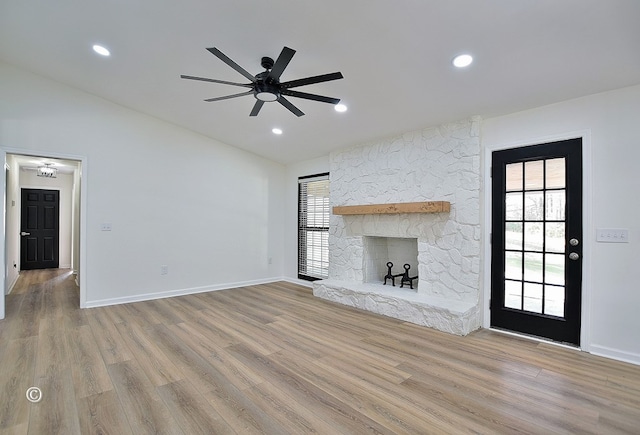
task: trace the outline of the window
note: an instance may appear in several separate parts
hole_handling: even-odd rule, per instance
[[[298,201],[298,277],[309,281],[328,278],[328,259],[329,255],[328,246],[329,216],[329,173],[299,178]]]

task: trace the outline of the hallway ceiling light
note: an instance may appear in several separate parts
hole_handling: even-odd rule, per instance
[[[57,168],[51,167],[52,163],[45,163],[44,166],[39,166],[37,172],[37,176],[42,177],[53,178],[57,178],[57,174],[58,170]]]

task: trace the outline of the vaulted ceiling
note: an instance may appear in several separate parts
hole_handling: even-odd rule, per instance
[[[0,4],[0,60],[281,163],[287,163],[325,155],[332,150],[475,115],[490,117],[640,83],[640,0],[346,0],[302,1],[123,0],[101,1],[59,0],[3,0]],[[242,88],[222,84],[182,80],[181,73],[236,82],[247,80],[205,49],[215,46],[253,75],[264,70],[259,64],[263,55],[276,59],[284,45],[297,50],[280,81],[340,71],[345,79],[301,87],[299,91],[341,98],[349,111],[338,114],[331,104],[290,98],[306,115],[298,118],[277,103],[266,103],[257,117],[248,116],[255,101],[252,95],[208,103],[202,100],[241,92]],[[472,54],[475,62],[461,70],[452,66],[451,59],[462,52]],[[90,47],[98,42],[112,51],[108,58],[97,56]],[[284,130],[279,136],[270,132],[274,126]]]

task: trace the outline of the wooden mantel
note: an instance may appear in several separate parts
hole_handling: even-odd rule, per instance
[[[450,211],[450,202],[446,201],[431,201],[427,202],[397,203],[366,205],[342,206],[333,206],[333,215],[354,215],[377,214],[389,214],[412,213],[445,213]]]

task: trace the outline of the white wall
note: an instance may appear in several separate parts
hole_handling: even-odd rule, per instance
[[[509,115],[484,120],[482,128],[482,143],[486,150],[485,171],[490,163],[490,150],[537,143],[560,137],[585,135],[585,178],[585,198],[587,205],[584,232],[584,278],[583,325],[583,347],[592,352],[640,364],[640,315],[640,286],[638,282],[640,231],[640,201],[637,196],[640,189],[640,179],[637,168],[640,161],[640,85],[573,100]],[[626,244],[596,243],[595,238],[596,228],[629,228],[630,241]],[[489,222],[485,220],[484,229],[489,228]],[[490,180],[485,187],[490,188]]]
[[[82,217],[86,223],[86,263],[79,266],[86,280],[85,297],[88,306],[234,286],[277,279],[283,275],[284,167],[270,161],[16,68],[0,62],[0,147],[19,153],[42,155],[53,153],[83,157],[86,162],[82,169],[86,184],[86,212]],[[100,231],[100,223],[112,223],[112,231]],[[169,273],[163,277],[160,273],[161,265],[168,265]]]

